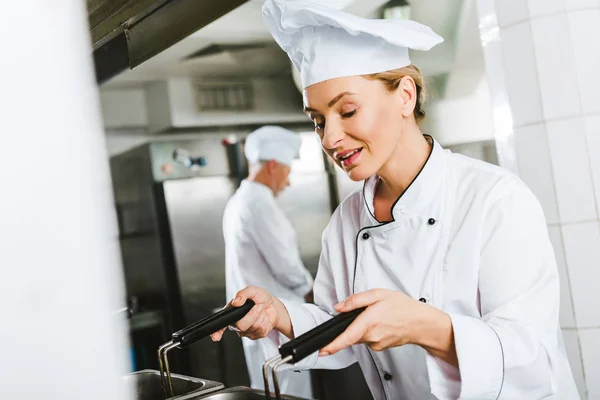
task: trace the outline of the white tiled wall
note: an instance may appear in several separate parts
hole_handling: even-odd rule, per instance
[[[504,27],[529,19],[529,9],[526,1],[520,0],[495,0],[495,5],[497,16],[499,26]]]
[[[548,122],[547,126],[548,140],[554,175],[554,181],[556,188],[560,221],[564,223],[582,222],[597,219],[598,215],[595,202],[595,196],[592,184],[592,178],[589,160],[587,153],[586,132],[582,117]]]
[[[566,6],[566,0],[527,0],[530,12],[531,17],[534,18],[558,13],[565,10]]]
[[[589,400],[596,400],[600,399],[600,328],[598,329],[591,329],[581,330],[579,334],[581,343],[582,354],[584,369],[586,376],[586,380]]]
[[[574,63],[572,51],[557,51],[557,49],[571,49],[571,40],[569,32],[568,18],[566,14],[560,14],[532,20],[531,24],[535,56],[537,62],[536,66],[540,82],[540,88],[545,119],[550,120],[575,116],[581,114],[581,108]]]
[[[531,29],[529,21],[511,26],[501,31],[501,41],[505,72],[507,89],[513,117],[514,125],[518,127],[528,124],[543,122],[543,114],[537,73],[531,36]],[[510,63],[505,60],[518,59],[519,63]]]
[[[567,10],[571,11],[574,10],[578,10],[582,9],[598,7],[600,3],[596,0],[566,0],[566,2]]]
[[[511,151],[518,161],[518,173],[541,201],[549,226],[549,236],[554,248],[561,284],[560,321],[570,362],[582,399],[600,400],[600,233],[600,0],[494,0],[500,33],[502,62],[490,67],[495,72],[501,63],[504,81],[493,82],[496,73],[488,73],[493,98],[500,96],[508,97],[513,118],[514,145]],[[493,57],[486,57],[486,64],[496,61]]]
[[[583,361],[581,356],[579,335],[577,330],[571,329],[566,329],[562,332],[567,354],[577,387],[581,397],[585,399],[586,385],[586,381],[584,377]]]
[[[564,253],[564,249],[561,231],[559,226],[552,226],[548,228],[549,236],[553,246],[560,278],[560,325],[564,328],[576,328],[576,324],[572,299],[571,287]]]
[[[590,161],[592,173],[592,179],[593,181],[598,214],[600,217],[600,139],[600,114],[586,117],[586,130],[587,138],[588,154]]]
[[[600,226],[598,221],[584,223],[563,225],[562,230],[567,264],[571,285],[576,321],[579,328],[593,328],[600,327],[600,291],[597,286],[600,281]]]
[[[575,76],[578,82],[578,90],[580,95],[583,112],[587,114],[600,112],[600,9],[577,11],[569,13],[568,17],[569,21],[569,28],[576,72]]]
[[[540,124],[530,125],[515,129],[514,133],[515,139],[515,145],[519,168],[519,174],[521,178],[532,190],[539,200],[543,208],[548,223],[556,223],[559,221],[557,204],[547,134],[545,124]]]

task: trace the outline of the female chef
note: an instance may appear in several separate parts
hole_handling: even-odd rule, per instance
[[[355,181],[364,180],[364,188],[345,199],[337,209],[323,235],[322,253],[314,287],[315,305],[298,304],[274,297],[262,289],[250,287],[240,291],[232,304],[240,307],[249,297],[258,304],[236,326],[242,335],[252,338],[270,337],[278,343],[300,335],[339,313],[366,306],[366,310],[334,342],[296,365],[295,369],[346,367],[358,360],[375,399],[579,399],[564,348],[559,323],[559,277],[542,210],[536,198],[518,178],[503,169],[444,150],[432,137],[423,135],[418,124],[423,118],[423,78],[419,70],[410,64],[408,49],[427,50],[443,40],[429,28],[411,21],[364,19],[303,0],[267,0],[262,11],[269,30],[300,72],[304,88],[305,113],[313,120],[325,153]],[[223,331],[213,334],[213,340],[219,340]]]

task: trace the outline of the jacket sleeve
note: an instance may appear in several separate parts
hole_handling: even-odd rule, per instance
[[[479,294],[481,319],[451,313],[461,380],[461,399],[541,399],[552,395],[556,390],[555,374],[553,370],[558,367],[560,329],[558,316],[559,304],[559,278],[552,247],[548,235],[546,223],[540,204],[531,192],[522,185],[499,197],[489,207],[483,225],[479,277]]]
[[[310,273],[303,264],[295,234],[280,210],[274,210],[263,203],[255,203],[253,209],[258,215],[253,216],[251,229],[253,238],[261,254],[264,258],[272,274],[278,282],[285,286],[302,298],[312,290],[313,279]]]
[[[289,314],[293,327],[295,338],[299,336],[332,318],[334,314],[333,305],[340,301],[336,293],[333,273],[329,262],[327,237],[328,226],[323,235],[322,248],[317,276],[314,285],[314,296],[315,304],[300,304],[290,301],[282,300]],[[352,348],[348,348],[333,355],[325,357],[319,357],[317,351],[293,366],[295,370],[315,369],[341,369],[350,366],[357,361]],[[286,337],[278,333],[273,332],[271,337],[278,346],[288,341]]]

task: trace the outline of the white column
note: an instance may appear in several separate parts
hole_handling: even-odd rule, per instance
[[[550,237],[554,246],[561,278],[561,323],[569,357],[582,398],[600,399],[600,247],[600,0],[478,0],[481,36],[492,95],[500,162],[520,175],[541,201],[548,221]]]
[[[120,378],[128,369],[128,348],[124,324],[114,313],[124,300],[121,268],[107,157],[91,60],[84,0],[17,0],[0,4],[0,272],[0,397],[4,399],[127,399],[129,393],[122,388]]]

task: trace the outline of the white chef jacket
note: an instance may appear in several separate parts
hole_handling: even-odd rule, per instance
[[[223,219],[223,229],[226,252],[226,290],[228,300],[234,299],[237,292],[248,286],[255,286],[263,288],[276,296],[289,301],[301,303],[305,301],[304,296],[312,290],[313,278],[302,262],[295,232],[291,224],[277,204],[271,189],[259,183],[245,180],[226,206]],[[252,387],[263,390],[262,366],[265,361],[277,354],[277,347],[267,339],[254,341],[243,337],[244,349]],[[290,371],[280,377],[282,393],[310,399],[312,392],[309,372],[297,373]]]
[[[435,142],[425,166],[392,208],[393,222],[380,223],[374,218],[373,201],[377,177],[366,180],[363,190],[350,195],[337,209],[323,235],[323,248],[314,288],[316,305],[298,305],[284,301],[297,336],[324,322],[334,313],[333,305],[353,294],[377,288],[401,291],[448,313],[452,321],[460,370],[434,357],[416,345],[407,345],[376,352],[363,345],[356,345],[332,356],[320,357],[315,353],[296,365],[296,369],[313,368],[339,369],[358,360],[375,399],[529,399],[579,399],[566,354],[559,325],[559,277],[541,206],[529,189],[515,176],[502,168],[448,152]],[[270,336],[278,344],[286,340],[281,334]]]

